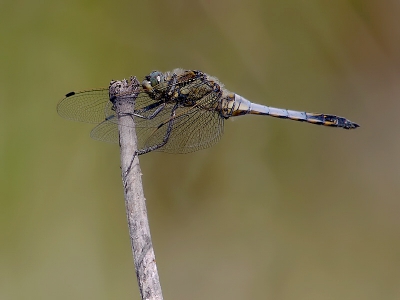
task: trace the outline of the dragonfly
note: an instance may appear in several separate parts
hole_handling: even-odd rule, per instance
[[[271,107],[254,103],[235,93],[228,91],[218,79],[201,71],[195,70],[174,69],[168,72],[153,71],[145,77],[134,96],[134,106],[131,114],[134,120],[138,142],[138,156],[152,151],[160,151],[170,153],[189,153],[210,147],[219,141],[223,133],[224,121],[229,118],[248,114],[263,115],[313,124],[348,129],[356,129],[359,125],[345,118],[328,114],[304,112]],[[119,143],[118,124],[115,103],[116,96],[110,96],[110,87],[70,93],[57,104],[57,110],[60,116],[72,120],[97,124],[90,133],[91,137],[97,140],[114,143]],[[110,86],[116,82],[111,80]]]

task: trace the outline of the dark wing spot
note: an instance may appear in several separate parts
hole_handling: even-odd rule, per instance
[[[65,97],[69,97],[75,95],[75,92],[70,92],[66,94]]]

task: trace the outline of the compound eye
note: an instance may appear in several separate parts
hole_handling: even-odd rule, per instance
[[[153,71],[149,76],[149,80],[152,87],[156,86],[164,80],[163,74],[161,72],[157,71]]]

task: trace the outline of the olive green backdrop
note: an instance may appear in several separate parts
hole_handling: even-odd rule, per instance
[[[219,78],[227,88],[255,102],[277,107],[337,114],[359,123],[361,128],[349,131],[259,116],[247,116],[225,122],[225,135],[214,148],[187,155],[151,153],[140,158],[153,240],[165,299],[227,299],[231,300],[256,299],[292,300],[307,299],[400,299],[400,146],[398,113],[400,108],[400,4],[396,1],[383,0],[193,1],[88,1],[10,1],[2,0],[0,7],[0,299],[140,299],[130,249],[120,175],[118,146],[94,141],[88,138],[92,125],[67,121],[56,114],[56,104],[69,91],[108,86],[110,79],[120,79],[135,75],[140,79],[154,69],[165,71],[178,67],[201,70]]]

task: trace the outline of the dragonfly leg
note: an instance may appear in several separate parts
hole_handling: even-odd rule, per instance
[[[168,97],[169,96],[171,97],[175,89],[177,80],[177,75],[178,74],[174,73],[171,78],[169,82],[168,81],[168,86],[171,86],[171,88],[168,93]]]
[[[170,119],[168,122],[168,127],[166,132],[161,142],[152,146],[141,149],[136,150],[134,153],[129,166],[126,171],[124,175],[125,176],[129,173],[133,164],[133,162],[136,157],[137,156],[145,154],[158,149],[162,147],[168,142],[172,129],[175,117],[175,112],[178,106],[178,104],[176,104],[172,110]],[[166,124],[167,123],[161,123],[157,129],[157,130]]]
[[[166,104],[164,101],[151,115],[147,116],[142,115],[136,112],[133,113],[133,115],[139,118],[150,120],[154,118],[165,108]],[[146,110],[145,111],[144,109],[139,112],[145,112]],[[147,110],[151,109],[152,108],[148,108]]]

